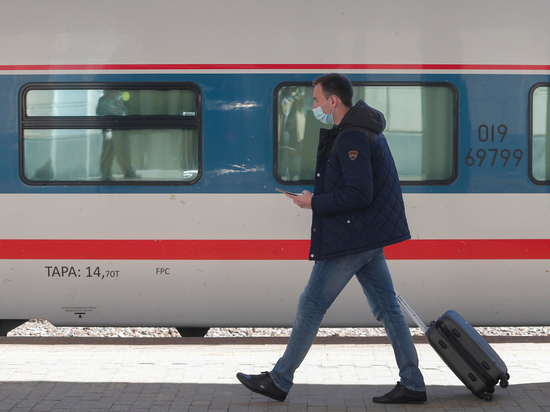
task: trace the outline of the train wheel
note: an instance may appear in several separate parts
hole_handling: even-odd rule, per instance
[[[21,319],[23,320],[15,319],[0,319],[0,336],[7,336],[7,333],[12,330],[16,328],[24,323],[28,321],[28,319]]]
[[[204,337],[207,333],[209,329],[210,328],[190,327],[176,327],[176,330],[180,333],[181,337]]]

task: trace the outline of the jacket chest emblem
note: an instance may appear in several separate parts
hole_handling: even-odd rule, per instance
[[[352,161],[356,159],[358,156],[358,151],[355,151],[353,150],[348,152],[349,157]]]

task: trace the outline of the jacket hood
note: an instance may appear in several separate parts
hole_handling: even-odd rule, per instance
[[[379,111],[367,105],[363,100],[359,100],[355,105],[351,107],[344,117],[338,127],[340,129],[347,127],[360,127],[369,129],[378,134],[383,132],[386,126],[385,116]]]

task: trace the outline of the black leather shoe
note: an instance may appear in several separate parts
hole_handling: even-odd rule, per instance
[[[269,372],[263,372],[259,375],[249,375],[241,373],[237,373],[237,377],[240,382],[247,388],[252,391],[281,402],[285,400],[288,393],[278,388],[270,377]]]
[[[398,382],[394,389],[382,396],[373,398],[373,402],[378,403],[392,404],[403,403],[418,404],[423,403],[427,401],[427,396],[425,391],[413,391],[408,389],[403,386]]]

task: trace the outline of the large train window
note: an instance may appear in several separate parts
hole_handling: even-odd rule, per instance
[[[373,83],[365,84],[354,83],[354,103],[360,99],[384,113],[387,123],[384,133],[392,150],[401,182],[405,184],[449,184],[456,176],[457,115],[458,96],[455,88],[448,84],[377,84]],[[310,184],[314,178],[315,163],[319,129],[326,126],[315,119],[312,113],[313,97],[313,86],[295,83],[286,83],[277,89],[275,95],[276,112],[275,133],[275,176],[282,184]]]
[[[193,184],[200,178],[201,164],[201,100],[200,89],[194,84],[168,84],[164,83],[146,84],[113,83],[101,84],[50,83],[46,84],[29,84],[23,87],[20,93],[21,145],[21,175],[28,184]]]
[[[550,85],[546,84],[544,85],[536,85],[531,92],[530,152],[530,175],[534,182],[541,184],[550,184]]]

